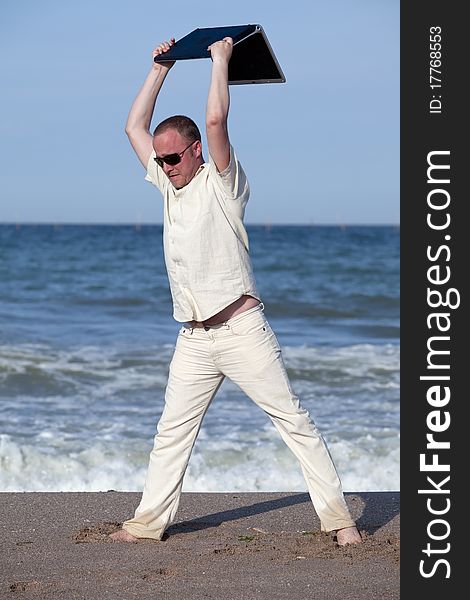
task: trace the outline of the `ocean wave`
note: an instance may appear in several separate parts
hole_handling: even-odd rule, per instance
[[[135,347],[124,344],[118,347],[85,346],[63,349],[44,344],[0,345],[0,367],[2,430],[0,445],[0,489],[14,491],[95,491],[109,489],[136,490],[142,487],[151,442],[164,402],[164,392],[173,346],[168,344]],[[327,440],[331,451],[344,477],[345,490],[394,490],[399,485],[399,345],[354,344],[340,347],[284,346],[283,355],[293,388]],[[206,415],[184,485],[188,491],[256,491],[304,489],[304,482],[296,461],[280,439],[266,415],[230,381],[226,380]]]
[[[150,448],[149,442],[127,441],[112,445],[96,442],[85,447],[71,447],[54,452],[48,447],[39,448],[35,445],[16,443],[10,436],[0,435],[0,490],[7,491],[138,491],[143,487]],[[301,491],[306,489],[299,463],[283,442],[278,439],[277,431],[263,436],[256,443],[230,440],[209,440],[202,437],[198,440],[184,481],[183,490],[213,492],[242,491]],[[330,441],[329,447],[346,491],[386,491],[399,490],[399,441],[395,435],[382,440],[362,439],[354,441]]]

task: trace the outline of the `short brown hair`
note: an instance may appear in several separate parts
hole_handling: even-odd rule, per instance
[[[176,115],[167,118],[158,124],[153,133],[154,136],[161,134],[170,129],[175,129],[182,136],[189,141],[194,141],[198,140],[201,141],[201,134],[199,129],[195,122],[189,117],[182,115]]]

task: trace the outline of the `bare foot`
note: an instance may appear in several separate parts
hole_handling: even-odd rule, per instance
[[[109,536],[113,541],[124,542],[136,543],[138,540],[138,538],[129,533],[123,529],[121,529],[117,531],[109,535]]]
[[[337,541],[338,545],[342,546],[350,544],[358,544],[362,543],[362,539],[359,532],[355,526],[350,526],[352,527],[348,527],[341,529],[337,530]]]

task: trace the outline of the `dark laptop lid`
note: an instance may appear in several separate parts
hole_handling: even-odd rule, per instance
[[[262,26],[258,24],[247,25],[203,28],[195,29],[175,43],[167,53],[154,58],[155,62],[161,62],[169,60],[182,60],[202,58],[210,58],[210,52],[207,48],[211,44],[228,36],[232,37],[234,44],[232,55],[229,65],[229,84],[266,83],[286,82],[286,80],[267,38]]]

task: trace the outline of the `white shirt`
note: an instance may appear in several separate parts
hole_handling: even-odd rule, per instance
[[[148,161],[146,180],[154,184],[162,192],[164,204],[164,232],[163,239],[165,260],[173,302],[173,316],[178,322],[203,321],[214,315],[243,295],[250,295],[260,300],[255,281],[249,250],[248,236],[243,221],[245,207],[249,197],[248,181],[232,147],[230,147],[230,164],[221,174],[210,156],[209,163],[204,163],[191,181],[181,189],[176,189],[154,159],[155,151]]]

